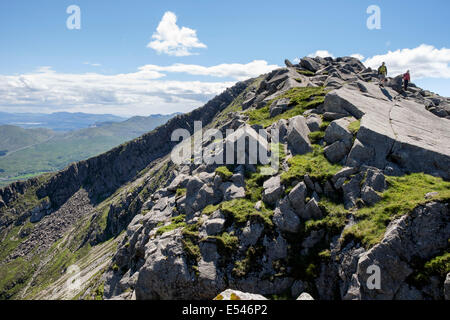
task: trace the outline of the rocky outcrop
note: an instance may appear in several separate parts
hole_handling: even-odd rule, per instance
[[[241,93],[245,90],[252,80],[238,83],[213,99],[203,106],[187,114],[178,115],[170,120],[164,125],[141,137],[99,156],[72,165],[53,176],[50,180],[38,193],[41,197],[49,196],[54,205],[59,206],[82,186],[88,188],[93,195],[99,196],[109,195],[119,187],[131,179],[154,160],[168,154],[178,142],[171,141],[171,134],[176,129],[187,129],[192,135],[194,128],[193,121],[202,121],[203,125],[207,124],[221,111],[226,107]]]
[[[395,184],[387,177],[413,172],[424,172],[448,179],[449,146],[445,139],[449,134],[448,118],[435,116],[449,101],[413,86],[407,93],[399,93],[398,79],[392,79],[384,89],[375,85],[376,72],[366,68],[355,58],[307,58],[296,64],[286,61],[286,68],[275,70],[253,81],[239,83],[200,108],[188,114],[178,116],[152,132],[100,156],[74,164],[46,179],[16,184],[0,190],[0,211],[21,240],[8,256],[9,261],[47,252],[60,238],[71,237],[78,240],[64,249],[95,251],[98,243],[111,239],[117,246],[112,259],[95,281],[102,286],[105,299],[262,299],[270,295],[291,295],[292,299],[306,300],[317,299],[441,299],[448,293],[448,279],[432,274],[420,288],[412,279],[419,266],[448,249],[449,227],[448,203],[433,186],[424,191],[422,203],[409,213],[394,204],[380,214],[380,206],[389,200],[389,188]],[[170,142],[172,130],[183,128],[193,134],[195,120],[224,132],[228,129],[236,130],[220,141],[205,141],[201,146],[205,152],[212,144],[225,143],[222,156],[237,138],[247,138],[244,148],[232,150],[235,165],[187,163],[176,166],[167,156],[177,142]],[[257,143],[267,154],[275,138],[270,129],[278,129],[282,154],[278,172],[263,166],[250,151],[250,144]],[[364,236],[374,228],[383,229],[386,221],[391,221],[380,243],[367,245]],[[376,264],[381,271],[381,289],[369,289],[367,285],[370,275],[366,270]],[[24,212],[20,212],[27,190],[36,190],[38,196]],[[321,91],[323,85],[328,91],[322,104],[322,93],[303,100],[301,93]],[[289,120],[286,111],[299,110],[298,100],[306,106]],[[265,118],[263,122],[248,123],[254,114]],[[217,115],[232,103],[234,112]],[[6,233],[5,239],[17,239]],[[259,130],[269,137],[266,142]]]
[[[357,88],[349,87],[341,88],[328,94],[325,100],[324,111],[350,115],[361,120],[360,128],[357,134],[356,141],[348,155],[347,164],[351,166],[369,165],[384,169],[390,162],[394,162],[408,172],[423,172],[450,179],[449,171],[447,169],[450,165],[450,146],[441,143],[442,139],[450,138],[447,119],[437,117],[430,113],[424,111],[424,106],[413,100],[397,99],[398,93],[389,88],[381,90],[376,85],[369,83],[364,83],[367,92],[362,92]]]
[[[351,284],[343,299],[393,299],[407,278],[413,271],[412,265],[413,259],[420,259],[424,261],[432,257],[447,247],[450,234],[449,213],[447,205],[439,203],[431,203],[417,208],[409,214],[404,216],[390,224],[382,241],[371,249],[360,256],[357,265],[356,272],[352,275]],[[380,288],[372,288],[367,285],[369,277],[374,273],[368,269],[372,266],[378,266],[380,271]]]

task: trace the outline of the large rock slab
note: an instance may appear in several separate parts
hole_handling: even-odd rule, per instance
[[[363,92],[353,87],[344,87],[327,94],[324,105],[324,112],[347,113],[362,121],[354,145],[347,158],[347,165],[354,166],[365,164],[384,169],[389,160],[396,162],[404,170],[408,172],[422,172],[450,179],[450,142],[450,126],[447,119],[437,117],[426,110],[424,106],[415,101],[398,98],[396,92],[388,88],[382,89],[372,83],[364,83],[367,92]]]
[[[302,116],[295,116],[289,120],[289,123],[287,136],[288,146],[290,150],[291,150],[293,154],[304,154],[310,152],[312,149],[310,141],[308,136],[310,131],[305,118]]]
[[[271,178],[264,182],[263,186],[264,190],[262,196],[262,200],[267,203],[272,205],[276,203],[279,199],[283,191],[283,185],[282,187],[280,176],[276,176]]]

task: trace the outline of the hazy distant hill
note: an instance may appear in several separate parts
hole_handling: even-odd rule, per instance
[[[174,115],[153,115],[148,117],[134,117],[122,122],[101,122],[90,128],[86,128],[64,133],[54,131],[47,129],[25,129],[14,126],[0,126],[0,153],[0,167],[0,185],[5,185],[14,181],[34,176],[41,173],[60,170],[70,163],[91,157],[104,152],[122,143],[135,138],[163,124]]]
[[[34,144],[41,143],[49,139],[56,134],[51,130],[43,128],[33,129],[24,129],[20,127],[9,125],[0,125],[0,156],[2,156],[9,152],[17,150]]]
[[[45,128],[57,131],[67,131],[90,127],[92,124],[100,122],[118,122],[126,120],[126,118],[121,117],[109,114],[95,114],[77,113],[59,112],[50,114],[30,113],[20,113],[14,114],[10,113],[0,112],[0,125],[6,125],[6,124],[18,126],[24,128]]]

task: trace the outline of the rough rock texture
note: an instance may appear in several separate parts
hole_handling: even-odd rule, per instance
[[[309,294],[305,292],[301,294],[297,299],[298,300],[314,300],[314,298]]]
[[[231,289],[227,289],[219,294],[215,299],[216,300],[269,300],[263,296],[258,294],[254,294],[240,291]]]
[[[393,299],[395,295],[405,280],[413,271],[411,264],[414,258],[426,260],[447,247],[450,234],[449,213],[447,205],[435,203],[419,207],[410,214],[404,216],[390,224],[382,242],[360,256],[355,274],[353,274],[350,286],[344,297],[346,299]],[[366,284],[370,274],[366,271],[371,264],[379,266],[381,274],[381,289],[369,289]]]
[[[403,100],[396,98],[397,92],[388,88],[381,90],[375,85],[370,83],[364,83],[367,93],[362,93],[358,90],[351,87],[342,88],[327,95],[324,106],[325,111],[348,114],[362,121],[357,136],[358,143],[354,145],[347,159],[347,165],[358,165],[365,164],[384,169],[388,161],[392,159],[407,171],[416,172],[424,172],[450,179],[450,174],[448,170],[450,166],[450,146],[440,142],[450,138],[447,119],[437,117],[429,112],[424,112],[424,106],[413,100]]]
[[[283,187],[280,180],[280,176],[275,176],[266,181],[265,181],[263,186],[264,190],[262,196],[263,201],[270,204],[275,204],[275,202],[279,200],[280,197],[283,190]]]
[[[308,135],[310,132],[306,120],[303,116],[297,116],[290,119],[288,129],[287,136],[288,146],[294,154],[304,154],[312,150],[310,141],[309,140]]]
[[[411,85],[407,92],[401,91],[398,78],[390,79],[384,88],[377,87],[377,72],[366,68],[355,58],[307,58],[295,65],[286,60],[286,67],[236,85],[193,112],[178,116],[152,132],[97,157],[74,164],[58,173],[14,184],[0,190],[0,223],[1,255],[6,257],[0,264],[0,274],[8,273],[6,289],[0,290],[0,298],[55,297],[53,288],[61,288],[68,271],[62,261],[83,263],[83,290],[64,297],[98,298],[102,291],[104,299],[214,299],[222,292],[222,299],[242,299],[291,294],[291,298],[311,298],[304,292],[309,292],[319,299],[448,299],[449,276],[433,274],[418,285],[415,277],[425,263],[448,250],[449,227],[448,202],[434,184],[424,190],[423,201],[411,212],[400,212],[393,203],[380,215],[378,204],[384,205],[393,180],[387,176],[402,176],[411,172],[425,172],[449,180],[449,140],[448,112],[449,100]],[[173,129],[187,129],[192,135],[196,120],[203,122],[203,127],[218,129],[224,137],[202,142],[201,151],[210,152],[209,147],[223,141],[227,152],[235,138],[247,137],[243,149],[232,148],[235,165],[213,164],[199,163],[195,157],[182,164],[173,164],[169,154],[176,142],[170,140]],[[303,114],[271,122],[265,106],[271,102],[269,113],[272,117],[294,107],[293,99],[287,99],[284,95],[324,86],[327,91],[324,103],[311,105]],[[249,146],[256,141],[267,154],[275,137],[270,129],[278,129],[283,155],[277,172],[261,165]],[[370,264],[378,264],[381,271],[381,290],[369,290],[366,285]],[[363,236],[374,228],[382,229],[389,220],[389,226],[381,241],[367,245]],[[296,169],[290,159],[295,156],[299,160],[314,158],[311,162]],[[264,117],[265,128],[257,121],[250,125],[249,121],[254,113]],[[44,290],[47,274],[59,279]],[[18,283],[23,285],[20,292],[9,292]],[[360,215],[361,208],[369,209],[370,215]],[[263,139],[259,132],[268,133],[268,140]],[[322,151],[332,166],[318,154]],[[313,145],[308,137],[315,132]],[[377,226],[371,225],[372,212]],[[229,128],[235,132],[225,135]]]

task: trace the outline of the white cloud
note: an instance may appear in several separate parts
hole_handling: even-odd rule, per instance
[[[334,58],[333,54],[326,50],[318,50],[314,53],[312,53],[307,56],[312,58],[316,57],[320,57],[324,58],[326,57],[330,57]]]
[[[215,66],[207,67],[198,65],[182,64],[174,64],[170,66],[147,65],[140,68],[140,70],[144,70],[150,72],[161,72],[182,73],[186,73],[191,75],[210,76],[222,78],[230,78],[238,80],[244,80],[249,78],[258,76],[262,74],[267,73],[275,69],[280,67],[276,65],[269,65],[265,60],[255,60],[246,64],[240,64],[236,63],[232,64],[220,64]]]
[[[163,16],[158,26],[156,31],[152,36],[153,41],[152,41],[146,46],[153,49],[159,53],[163,53],[174,56],[188,56],[194,54],[190,52],[190,48],[206,48],[207,46],[199,41],[195,30],[185,27],[180,28],[177,24],[177,17],[173,12],[167,11]]]
[[[357,59],[361,61],[364,59],[364,56],[358,53],[356,53],[349,56]]]
[[[234,84],[235,80],[257,76],[262,73],[268,72],[279,66],[273,65],[268,65],[266,61],[257,60],[246,64],[224,64],[208,67],[193,65],[178,64],[167,66],[146,65],[131,73],[110,75],[95,73],[74,74],[57,72],[48,67],[40,67],[34,72],[17,75],[0,75],[0,110],[8,112],[49,112],[62,111],[96,113],[110,113],[124,115],[147,115],[153,113],[187,112],[202,105],[213,97]],[[222,78],[229,78],[234,81],[177,81],[164,79],[168,73],[181,72],[196,75],[204,75]]]
[[[95,67],[100,67],[101,65],[102,64],[96,63],[84,62],[83,64]]]
[[[411,73],[412,78],[416,79],[425,78],[450,78],[450,69],[449,65],[450,61],[450,49],[444,48],[438,49],[430,45],[423,44],[413,49],[406,48],[393,51],[388,51],[388,53],[381,55],[376,55],[364,61],[364,63],[367,67],[376,68],[384,61],[388,68],[390,75],[395,75],[403,73],[409,69]]]

